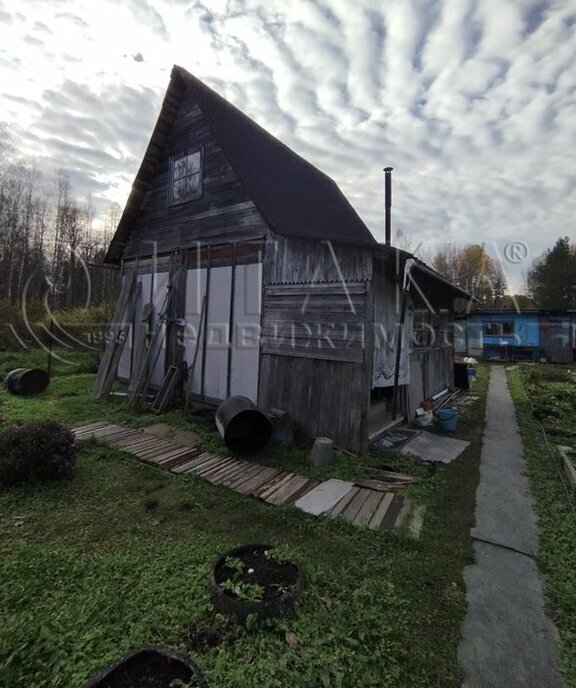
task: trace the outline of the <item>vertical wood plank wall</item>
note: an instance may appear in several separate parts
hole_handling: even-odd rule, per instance
[[[446,387],[454,387],[454,351],[452,346],[441,346],[432,348],[413,351],[410,356],[411,360],[419,362],[422,372],[422,380],[423,398],[427,399],[447,388]]]
[[[336,445],[355,451],[364,450],[367,440],[367,412],[370,390],[366,386],[367,374],[366,343],[347,354],[344,350],[323,353],[299,349],[296,355],[291,355],[289,348],[275,354],[267,344],[263,344],[260,366],[259,405],[263,408],[281,408],[289,413],[301,435],[311,437],[325,435],[333,438]],[[363,248],[275,236],[266,248],[263,269],[264,287],[263,322],[265,334],[270,314],[278,321],[297,322],[302,306],[302,286],[313,294],[300,318],[301,323],[314,318],[322,323],[354,320],[366,330],[367,318],[371,317],[366,308],[372,265],[371,252]],[[354,283],[354,300],[356,315],[343,308],[343,284]],[[337,299],[338,303],[333,318],[322,312],[322,293],[327,298]],[[349,360],[335,360],[340,356]]]

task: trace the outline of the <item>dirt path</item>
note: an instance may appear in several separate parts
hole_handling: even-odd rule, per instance
[[[468,609],[463,626],[459,655],[460,664],[465,674],[464,688],[558,688],[564,685],[558,674],[557,630],[544,614],[542,585],[533,557],[537,550],[538,532],[523,455],[523,448],[503,367],[493,367],[489,387],[476,510],[476,526],[471,532],[474,542],[475,564],[464,569]]]

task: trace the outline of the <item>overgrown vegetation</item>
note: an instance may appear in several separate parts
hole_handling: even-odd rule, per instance
[[[572,371],[570,366],[538,365],[526,365],[521,368],[521,377],[535,418],[542,426],[545,432],[553,442],[570,446],[576,446],[576,371]]]
[[[375,532],[338,521],[308,516],[290,506],[274,507],[191,477],[175,477],[139,463],[121,452],[93,441],[82,446],[75,480],[12,488],[0,495],[0,607],[4,612],[0,628],[0,685],[63,688],[78,686],[119,655],[140,645],[154,643],[191,655],[205,672],[209,684],[223,688],[242,686],[317,688],[324,686],[405,687],[422,686],[444,688],[462,685],[456,656],[466,599],[461,569],[473,558],[469,534],[473,519],[487,375],[481,368],[477,388],[481,398],[462,418],[458,436],[473,440],[465,454],[452,465],[441,467],[414,490],[427,507],[422,535],[418,542],[399,532]],[[307,583],[294,617],[239,626],[213,614],[206,583],[210,567],[224,551],[248,542],[266,542],[301,563]],[[25,399],[0,393],[2,424],[49,417],[73,425],[105,418],[126,425],[149,425],[159,419],[146,414],[136,415],[119,399],[104,403],[88,400],[93,375],[79,372],[83,362],[75,358],[71,375],[61,362],[48,390],[38,398]],[[264,460],[300,470],[308,460],[308,451],[271,450]],[[333,466],[339,475],[350,474],[358,464],[383,461],[383,457],[343,457]],[[194,427],[174,410],[160,420],[197,432],[204,443],[218,441]],[[386,462],[427,476],[427,470],[388,453]],[[18,354],[19,365],[29,365],[26,356]],[[0,355],[0,368],[7,360]]]
[[[538,562],[545,577],[546,595],[549,601],[547,611],[559,630],[561,640],[563,672],[568,684],[576,687],[576,511],[564,488],[555,443],[576,447],[576,381],[570,367],[526,366],[509,372],[509,384],[514,401],[528,465],[540,530]]]

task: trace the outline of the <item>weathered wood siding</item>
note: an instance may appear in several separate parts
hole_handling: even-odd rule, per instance
[[[268,243],[266,249],[263,278],[265,284],[292,284],[330,282],[365,282],[372,277],[372,252],[364,248],[324,241],[318,241],[282,236],[274,234]]]
[[[355,451],[364,450],[367,437],[366,423],[367,395],[362,366],[358,364],[299,357],[261,354],[259,404],[263,408],[279,408],[285,410],[296,424],[297,434],[302,438],[307,437],[326,436],[332,438],[336,445]]]
[[[418,362],[422,372],[422,382],[411,381],[411,385],[418,385],[423,390],[423,398],[427,399],[440,392],[446,388],[454,386],[454,351],[452,346],[441,346],[428,349],[414,350],[410,356],[411,360]]]
[[[128,244],[124,253],[124,258],[139,255],[151,255],[156,241],[156,252],[161,253],[192,245],[196,242],[217,243],[227,240],[263,237],[267,232],[267,226],[205,120],[200,107],[189,94],[185,94],[167,141],[160,155],[157,171],[146,193],[141,210],[136,216]],[[169,205],[167,201],[170,175],[170,157],[203,148],[203,185],[201,198],[176,205]]]
[[[366,373],[366,338],[368,311],[367,304],[369,283],[372,273],[372,255],[369,250],[348,245],[272,235],[266,246],[263,267],[264,284],[259,394],[259,404],[265,408],[279,408],[287,411],[296,424],[300,436],[310,438],[323,435],[333,438],[336,444],[351,450],[359,451],[365,448],[367,439],[366,415],[369,398]]]
[[[261,347],[263,353],[362,363],[365,356],[366,286],[361,283],[350,283],[344,288],[338,283],[300,285],[270,285],[265,287]]]

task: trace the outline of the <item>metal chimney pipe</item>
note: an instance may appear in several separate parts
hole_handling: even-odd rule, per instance
[[[391,204],[392,198],[391,175],[393,168],[391,167],[384,168],[385,176],[385,245],[391,245]]]

